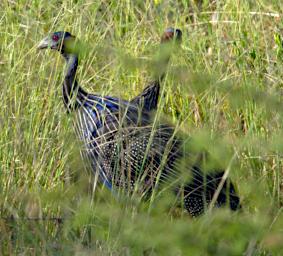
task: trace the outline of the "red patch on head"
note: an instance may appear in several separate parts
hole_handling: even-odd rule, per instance
[[[169,40],[173,38],[174,34],[174,32],[165,32],[161,38],[161,42],[169,41]]]
[[[53,35],[52,38],[53,41],[58,41],[59,40],[59,36],[57,35]]]

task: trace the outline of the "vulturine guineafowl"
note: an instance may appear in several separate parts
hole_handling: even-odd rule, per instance
[[[75,78],[76,71],[78,66],[78,54],[75,45],[77,39],[68,32],[56,32],[41,41],[38,47],[41,49],[48,48],[59,51],[67,62],[67,70],[63,85],[63,99],[67,110],[75,114],[75,125],[78,135],[84,146],[81,151],[83,156],[90,164],[93,171],[106,186],[114,192],[120,188],[130,192],[136,191],[142,194],[149,195],[154,189],[167,182],[174,180],[179,181],[181,177],[176,162],[184,156],[181,139],[177,136],[174,128],[167,125],[153,125],[150,116],[150,110],[155,109],[159,93],[159,77],[156,83],[130,102],[118,98],[93,94],[88,93],[79,86]],[[188,171],[192,174],[192,181],[183,187],[184,195],[184,204],[189,213],[194,216],[201,214],[211,200],[224,174],[220,172],[210,175],[204,175],[198,167],[188,167]],[[236,194],[232,183],[225,181],[216,202],[217,206],[228,204],[233,211],[239,208],[239,198]],[[169,29],[164,33],[165,41],[171,38],[173,34],[181,35],[180,30]],[[174,191],[181,191],[178,186]],[[150,107],[145,107],[148,101]],[[148,90],[153,92],[148,94]],[[150,101],[152,96],[154,100]]]
[[[132,104],[136,104],[143,108],[144,110],[149,111],[156,109],[159,97],[160,89],[160,85],[165,75],[165,71],[170,58],[172,48],[175,44],[180,44],[182,37],[182,33],[180,29],[167,28],[163,34],[161,38],[161,42],[159,54],[160,59],[157,66],[158,72],[154,75],[156,76],[155,80],[148,85],[141,93],[130,101]]]

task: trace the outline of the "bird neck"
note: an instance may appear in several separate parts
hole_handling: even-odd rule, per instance
[[[75,78],[78,65],[78,55],[76,54],[70,54],[62,53],[62,54],[65,59],[67,64],[67,68],[64,80],[63,87],[63,100],[66,107],[68,111],[71,111],[78,108],[80,105],[80,95],[82,94],[86,94],[86,93],[78,84]]]
[[[166,43],[161,43],[159,51],[159,55],[158,59],[156,76],[156,80],[161,81],[162,81],[165,76],[167,68],[168,68],[168,64],[170,60],[172,47]]]

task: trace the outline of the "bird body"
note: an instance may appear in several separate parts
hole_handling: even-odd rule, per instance
[[[182,149],[182,142],[175,133],[175,129],[167,125],[157,125],[151,122],[151,111],[156,109],[160,90],[160,82],[164,75],[164,71],[159,74],[155,82],[146,87],[142,93],[130,101],[108,96],[102,96],[88,93],[80,87],[75,79],[78,62],[78,56],[71,46],[76,40],[69,32],[55,32],[40,43],[39,48],[49,48],[59,50],[67,62],[67,70],[63,85],[63,99],[68,112],[75,112],[75,128],[83,146],[81,150],[83,157],[89,164],[94,172],[107,187],[113,191],[120,188],[130,191],[137,191],[143,195],[149,195],[156,187],[173,179],[176,183],[182,177],[176,167],[176,162],[184,156]],[[210,202],[212,197],[223,174],[207,176],[209,183],[205,182],[206,178],[198,167],[188,167],[193,177],[192,182],[184,186],[185,195],[184,199],[186,208],[192,216],[200,215],[204,210],[206,204]],[[232,184],[228,187],[229,199],[226,198],[227,188],[225,181],[225,190],[221,189],[221,195],[216,203],[220,206],[229,202],[230,208],[234,210],[239,207],[239,199]],[[177,30],[167,29],[162,39],[167,40],[176,34]],[[169,59],[167,55],[163,62],[168,63]]]
[[[76,118],[75,124],[77,133],[82,141],[84,146],[83,150],[92,167],[93,170],[98,170],[103,183],[107,184],[112,183],[119,183],[118,187],[128,187],[128,181],[131,182],[131,191],[138,178],[137,172],[142,168],[145,176],[145,169],[150,170],[154,173],[158,174],[158,167],[160,170],[162,157],[165,157],[164,153],[167,145],[174,133],[174,129],[167,126],[161,126],[153,127],[150,121],[150,115],[146,112],[140,113],[138,106],[122,100],[118,101],[117,98],[107,97],[103,97],[96,95],[88,95],[80,104],[80,108],[77,109],[75,114]],[[131,170],[129,181],[126,180],[127,175],[122,170],[128,171]],[[122,186],[122,180],[126,183]],[[177,153],[177,150],[172,151],[168,150]],[[153,174],[149,175],[153,178]]]

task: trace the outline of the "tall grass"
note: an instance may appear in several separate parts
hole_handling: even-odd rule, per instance
[[[113,255],[281,255],[283,250],[282,181],[282,81],[282,3],[277,0],[242,1],[228,0],[211,4],[209,0],[203,1],[200,10],[196,1],[90,1],[70,0],[54,1],[19,1],[5,0],[0,2],[0,87],[1,106],[0,115],[0,246],[3,255]],[[156,202],[150,209],[146,203],[124,198],[117,201],[106,189],[94,185],[93,177],[85,170],[79,155],[79,146],[73,133],[71,115],[67,115],[62,104],[61,89],[64,62],[58,53],[51,52],[39,53],[36,49],[37,43],[50,32],[62,30],[69,31],[86,44],[87,51],[80,63],[78,79],[85,89],[105,95],[113,95],[128,99],[138,94],[150,80],[152,74],[149,62],[155,55],[161,32],[168,26],[181,28],[183,32],[182,48],[173,54],[168,74],[162,86],[162,95],[159,105],[159,114],[177,126],[184,133],[191,137],[188,147],[192,150],[208,150],[213,160],[207,168],[215,167],[230,168],[229,176],[237,186],[243,209],[238,213],[232,213],[226,209],[214,210],[197,219],[191,219],[186,213],[167,211],[174,199],[170,195]]]

